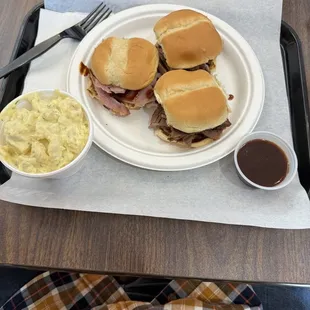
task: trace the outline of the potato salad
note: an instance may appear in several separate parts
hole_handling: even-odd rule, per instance
[[[71,97],[55,92],[53,96],[49,97],[43,97],[37,93],[31,94],[23,98],[3,111],[0,115],[1,136],[0,147],[0,157],[11,165],[22,171],[29,173],[44,173],[54,171],[63,167],[75,159],[82,151],[88,139],[89,133],[89,127],[87,119],[83,109],[79,103]]]

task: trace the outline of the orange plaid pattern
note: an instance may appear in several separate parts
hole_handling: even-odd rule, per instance
[[[195,280],[172,280],[151,302],[131,301],[124,290],[112,276],[98,275],[51,272],[45,272],[35,278],[24,286],[5,303],[1,310],[17,310],[26,309],[47,310],[70,309],[117,310],[221,310],[234,310],[245,309],[258,310],[262,309],[259,300],[250,286],[244,284],[240,284],[236,286],[232,284],[216,284],[212,282],[203,282]]]

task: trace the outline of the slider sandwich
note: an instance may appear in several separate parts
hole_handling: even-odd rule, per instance
[[[89,78],[88,91],[91,97],[95,98],[106,108],[114,114],[118,116],[126,116],[130,114],[130,109],[139,109],[150,103],[156,101],[152,90],[155,84],[159,58],[157,50],[153,44],[146,40],[141,38],[136,38],[124,39],[113,37],[109,37],[101,42],[95,49],[91,58],[90,69],[81,62],[80,69],[80,73]]]
[[[223,42],[218,32],[209,18],[202,14],[192,10],[185,9],[183,10],[175,11],[160,19],[153,28],[157,39],[157,47],[160,59],[159,66],[159,70],[161,74],[174,69],[183,69],[191,71],[201,69],[209,72],[215,68],[215,59],[221,52],[223,48]]]
[[[225,129],[231,125],[228,119],[229,108],[228,108],[226,95],[213,76],[206,71],[202,70],[191,71],[179,70],[174,70],[166,73],[159,78],[154,88],[154,93],[158,103],[158,107],[152,115],[149,127],[155,130],[155,133],[158,137],[166,142],[189,148],[195,148],[204,146],[219,139]]]

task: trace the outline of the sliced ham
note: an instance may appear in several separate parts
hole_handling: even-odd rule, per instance
[[[88,71],[85,76],[88,76],[89,80],[89,84],[87,89],[92,97],[98,99],[106,108],[110,110],[114,113],[120,116],[126,116],[130,114],[129,108],[138,109],[143,107],[148,104],[154,103],[156,100],[153,92],[153,88],[159,76],[158,73],[150,85],[140,90],[127,90],[120,87],[109,85],[105,85],[100,82],[95,76],[91,70],[81,63],[83,66],[83,72],[86,72],[86,67]]]
[[[103,105],[114,113],[120,116],[126,116],[130,114],[130,112],[128,108],[122,103],[121,103],[107,93],[103,90],[101,88],[97,88],[95,87],[97,92],[98,98],[98,99]]]
[[[96,88],[100,88],[101,89],[107,93],[110,94],[114,93],[115,94],[122,94],[126,92],[126,90],[120,87],[109,85],[105,85],[99,82],[99,81],[94,75],[91,70],[89,70],[89,74],[90,78],[91,79],[93,83]]]
[[[130,112],[128,108],[122,103],[116,100],[112,95],[112,91],[110,87],[102,84],[98,81],[91,71],[90,69],[89,72],[90,83],[88,87],[88,90],[92,97],[94,97],[98,99],[106,108],[110,110],[115,114],[121,116],[126,116],[130,114]]]
[[[132,102],[137,95],[139,91],[135,90],[128,90],[124,95],[120,97],[123,101]]]
[[[110,90],[112,93],[119,94],[124,94],[126,91],[127,90],[120,87],[114,86],[107,86]]]
[[[135,108],[141,108],[150,103],[152,103],[156,100],[154,95],[153,88],[159,76],[160,75],[156,75],[156,76],[150,85],[138,91],[132,90],[127,91],[124,95],[122,95],[118,96],[118,99],[123,102],[127,104],[131,105]]]
[[[150,84],[149,86],[137,92],[133,98],[133,99],[130,100],[126,95],[121,97],[120,98],[121,101],[127,103],[134,105],[137,108],[141,108],[145,106],[147,104],[151,102],[154,102],[155,100],[153,89],[153,88]]]

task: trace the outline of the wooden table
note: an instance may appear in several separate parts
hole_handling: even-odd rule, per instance
[[[0,263],[44,268],[64,269],[116,273],[158,275],[212,279],[221,279],[243,281],[287,282],[294,283],[310,283],[309,261],[310,253],[310,230],[289,231],[185,221],[142,217],[57,210],[22,206],[0,201]],[[26,0],[20,1],[0,0],[0,67],[8,62],[23,16],[40,0]],[[308,22],[308,14],[310,10],[310,2],[306,0],[284,0],[283,17],[297,32],[302,40],[308,80],[310,82],[310,32]]]

